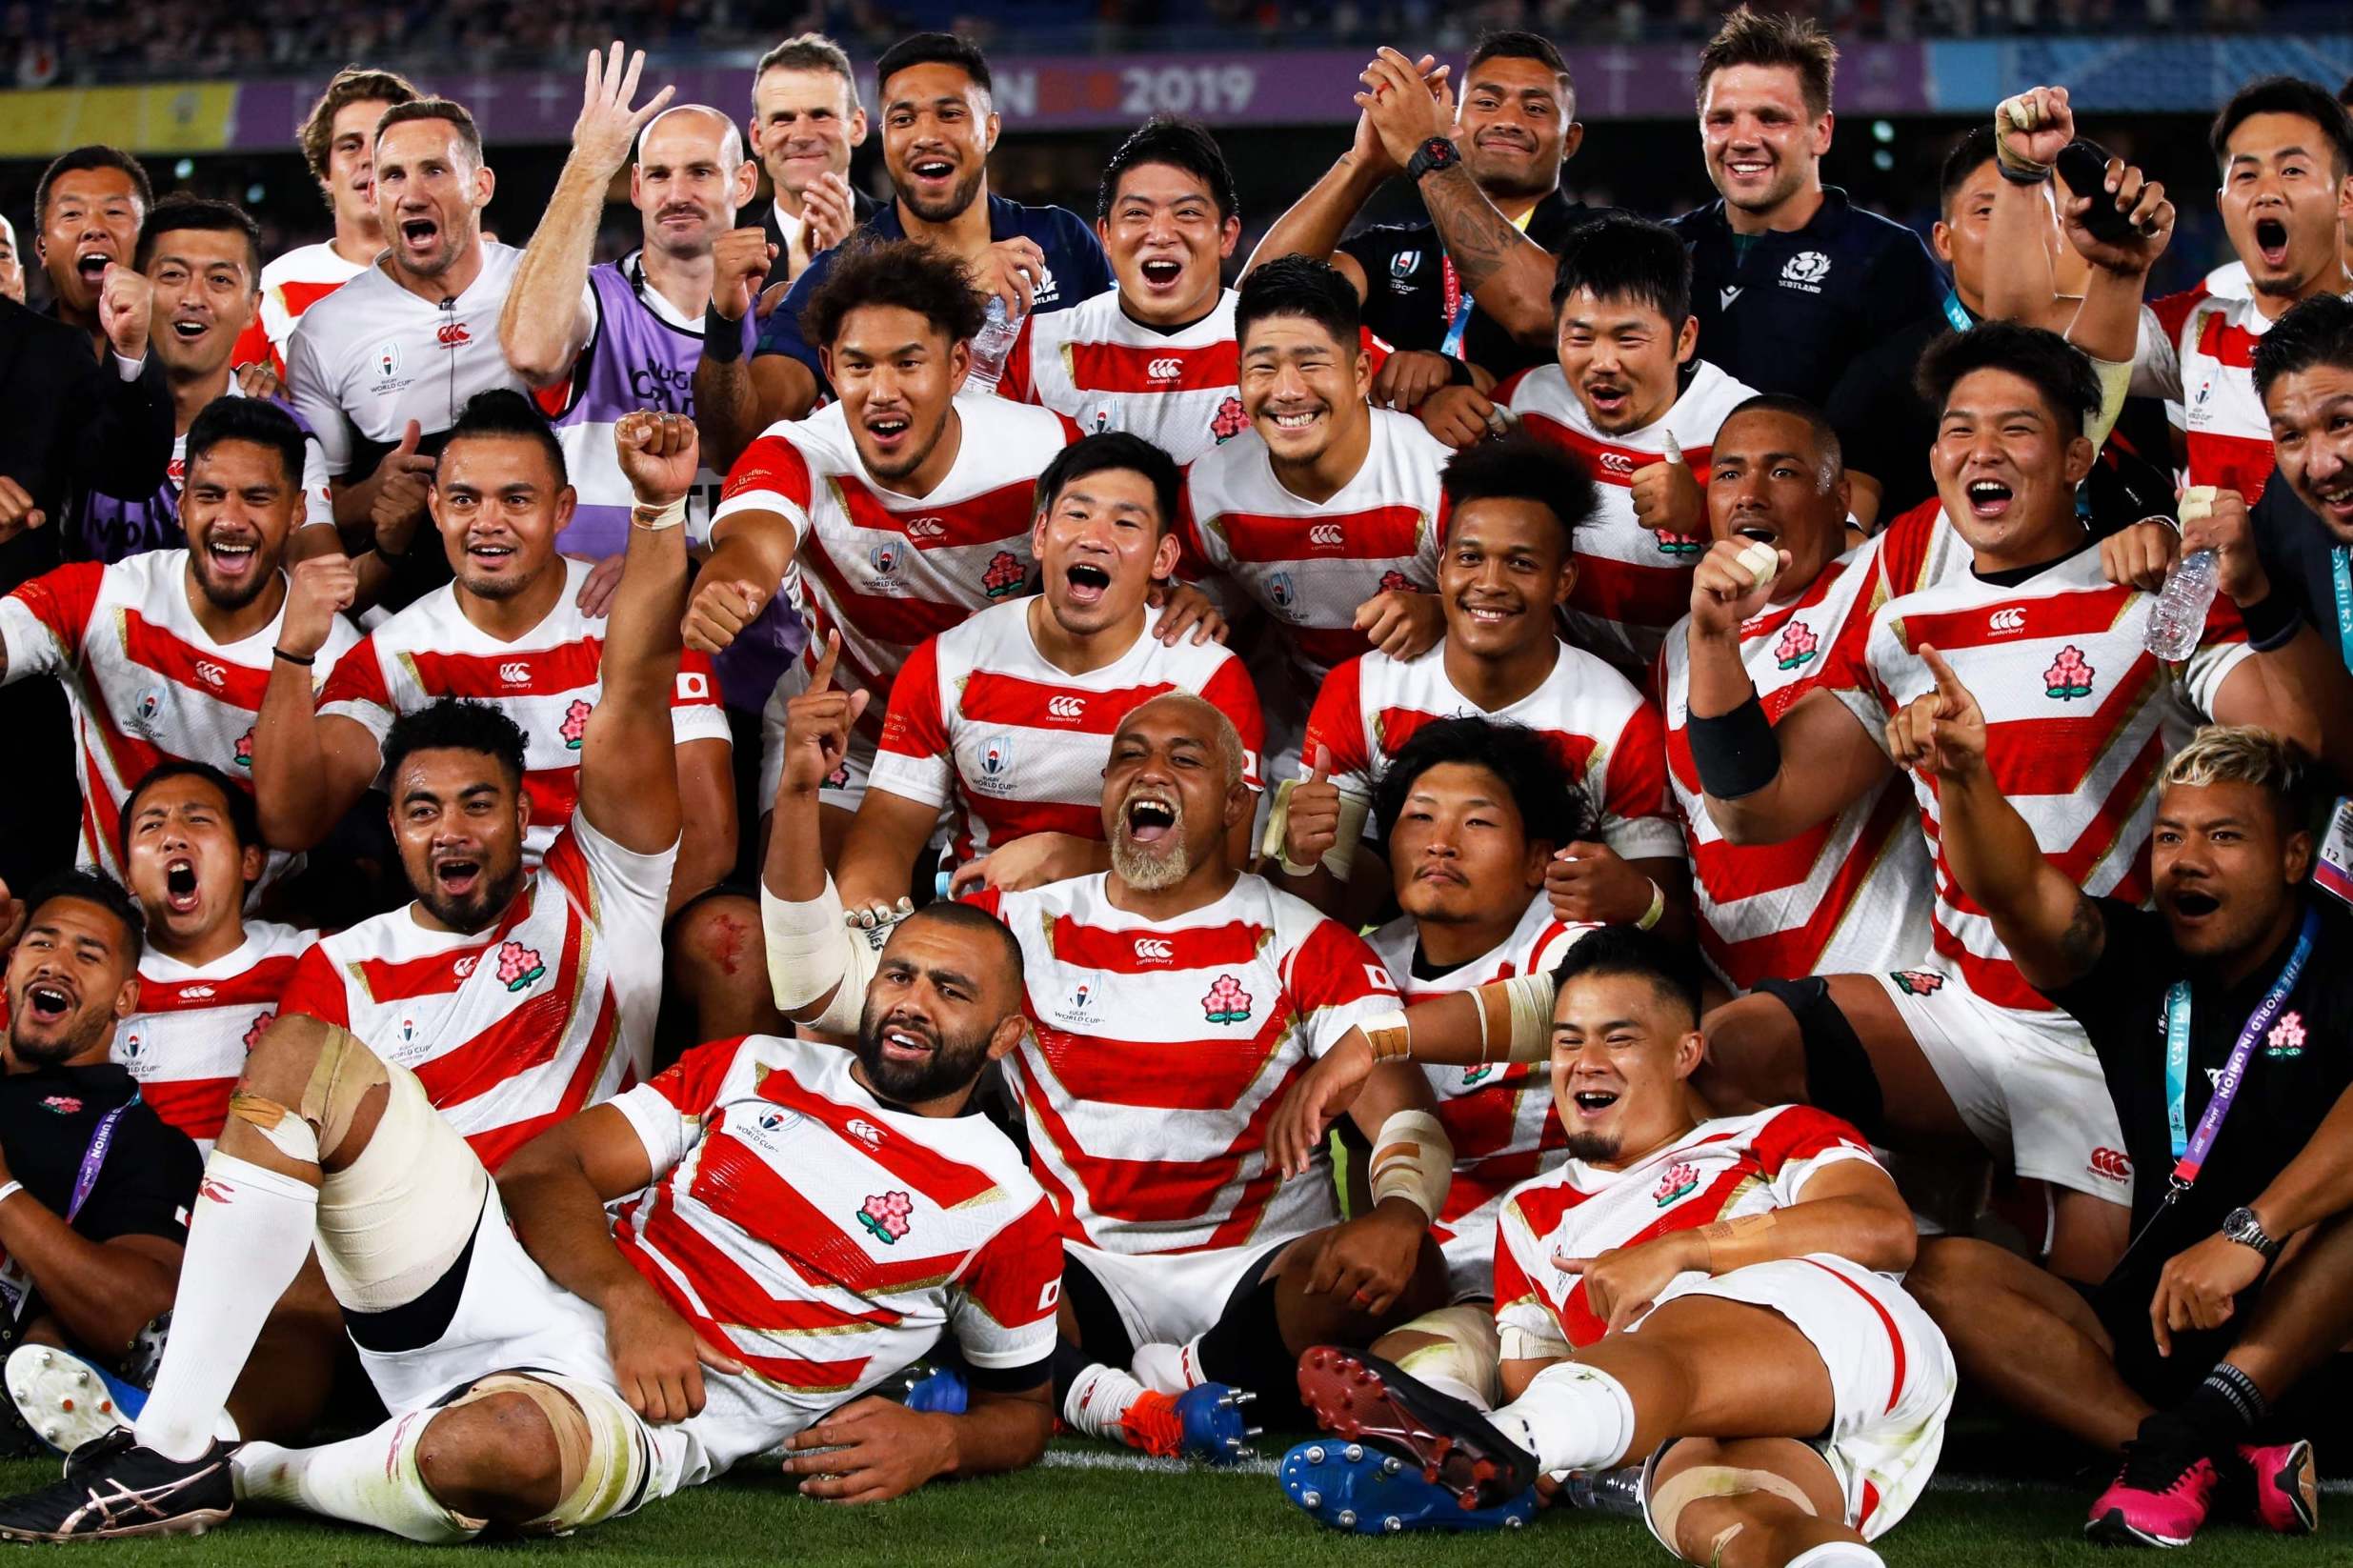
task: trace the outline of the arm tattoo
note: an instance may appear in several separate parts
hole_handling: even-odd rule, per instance
[[[1458,164],[1423,179],[1418,189],[1466,290],[1475,291],[1493,278],[1521,246],[1538,249],[1498,210],[1462,165]]]
[[[2088,973],[2099,961],[2104,947],[2105,929],[2104,920],[2095,901],[2087,895],[2079,894],[2077,904],[2066,928],[2059,939],[2059,954],[2077,976]]]

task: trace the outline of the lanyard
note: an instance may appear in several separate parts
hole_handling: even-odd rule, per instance
[[[2331,549],[2333,574],[2334,604],[2342,655],[2348,670],[2353,670],[2353,548],[2340,543]]]
[[[1942,302],[1943,314],[1956,332],[1967,332],[1977,324],[1976,319],[1959,298],[1957,291],[1948,289]]]
[[[2185,1135],[2185,1101],[2190,1015],[2190,988],[2186,980],[2177,980],[2168,989],[2165,999],[2166,1075],[2170,1140],[2176,1162],[2164,1201],[2169,1204],[2195,1182],[2240,1088],[2255,1042],[2264,1035],[2298,981],[2311,954],[2319,923],[2319,909],[2308,906],[2294,949],[2277,978],[2243,1026],[2193,1134]]]
[[[70,1227],[93,1191],[119,1120],[137,1099],[131,1099],[107,1113],[94,1130],[81,1161],[65,1217]]]
[[[1474,299],[1462,287],[1458,273],[1450,256],[1442,255],[1441,268],[1443,312],[1448,324],[1439,352],[1449,357],[1461,358],[1468,325],[1474,307]],[[1514,227],[1524,234],[1536,209],[1532,208],[1514,222]]]

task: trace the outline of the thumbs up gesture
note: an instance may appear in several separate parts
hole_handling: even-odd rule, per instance
[[[1975,774],[1984,764],[1987,740],[1987,723],[1977,699],[1934,647],[1923,644],[1919,652],[1935,678],[1935,689],[1913,699],[1889,720],[1886,733],[1890,756],[1901,768],[1923,771],[1944,780],[1959,781]]]
[[[1337,786],[1330,780],[1331,755],[1327,746],[1315,747],[1312,770],[1306,778],[1296,783],[1289,794],[1283,854],[1289,865],[1312,868],[1337,844],[1340,811],[1340,797]]]
[[[1705,493],[1689,466],[1672,432],[1665,434],[1661,459],[1639,469],[1630,476],[1629,489],[1638,523],[1656,533],[1691,536],[1705,534]]]

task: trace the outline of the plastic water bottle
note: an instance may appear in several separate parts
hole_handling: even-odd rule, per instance
[[[2162,661],[2179,662],[2187,659],[2199,644],[2220,581],[2216,553],[2211,549],[2199,549],[2183,556],[2168,577],[2151,612],[2143,643],[2148,652]]]
[[[1627,1517],[1639,1517],[1642,1511],[1639,1494],[1640,1465],[1601,1472],[1571,1471],[1562,1484],[1559,1499],[1579,1509]]]
[[[988,302],[985,325],[970,343],[971,367],[963,389],[968,392],[993,395],[1000,381],[1010,353],[1024,317],[1010,312],[1001,297],[993,295]]]

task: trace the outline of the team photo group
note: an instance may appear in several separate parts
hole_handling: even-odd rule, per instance
[[[1638,1519],[1671,1558],[1713,1568],[1899,1566],[1956,1411],[2085,1466],[2068,1512],[2094,1542],[2178,1549],[2203,1530],[2312,1535],[2353,1317],[2353,85],[2272,74],[2224,86],[2201,157],[2139,168],[2061,86],[2005,80],[1943,152],[1927,237],[1827,184],[1840,49],[1815,19],[1711,7],[1687,56],[1708,203],[1645,212],[1638,178],[1579,202],[1610,131],[1579,119],[1577,38],[1489,30],[1467,49],[1369,48],[1340,131],[1283,131],[1327,170],[1244,235],[1240,133],[1155,113],[1061,206],[993,191],[990,158],[1014,124],[980,44],[918,30],[860,58],[817,31],[775,41],[724,103],[692,103],[627,39],[589,51],[552,197],[489,214],[499,160],[469,105],[363,61],[304,81],[315,241],[272,254],[255,214],[100,140],[55,156],[0,249],[0,717],[10,733],[0,1132],[0,1444],[57,1477],[0,1500],[0,1540],[50,1543],[202,1533],[292,1510],[432,1544],[586,1532],[735,1470],[844,1506],[1097,1452],[1230,1472],[1266,1530],[1551,1533],[1571,1562],[1579,1511]],[[2236,258],[2172,292],[2177,219]]]

